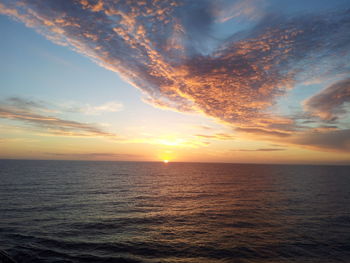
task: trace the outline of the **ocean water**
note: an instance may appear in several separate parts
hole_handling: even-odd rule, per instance
[[[121,162],[37,161],[0,160],[0,250],[4,251],[18,262],[234,262],[242,263],[301,262],[350,262],[350,167],[342,166],[253,165],[247,164],[151,163]]]

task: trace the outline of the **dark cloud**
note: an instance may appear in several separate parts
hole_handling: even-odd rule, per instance
[[[343,130],[327,130],[321,131],[317,130],[311,131],[293,136],[289,141],[294,144],[303,145],[314,149],[332,151],[337,151],[350,152],[350,129],[345,129]]]
[[[33,101],[29,101],[19,98],[11,98],[0,103],[0,118],[20,122],[37,131],[43,134],[50,134],[62,136],[81,136],[85,137],[98,136],[108,137],[117,139],[117,135],[104,131],[95,125],[91,124],[68,120],[65,120],[54,116],[44,115],[37,112],[50,110]]]
[[[15,108],[26,109],[42,109],[46,107],[44,102],[42,101],[37,101],[26,99],[25,99],[18,97],[11,97],[5,100],[13,106],[17,107]]]
[[[306,101],[305,105],[306,109],[315,115],[319,116],[322,119],[330,121],[335,120],[339,117],[338,116],[346,113],[345,104],[350,102],[350,78],[343,80],[338,82],[328,87],[312,97]]]

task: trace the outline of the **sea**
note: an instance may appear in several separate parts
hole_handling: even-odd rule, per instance
[[[149,262],[189,263],[194,262],[217,263],[226,262],[249,263],[295,262],[308,263],[350,262],[350,166],[227,164],[203,163],[119,162],[59,161],[0,160],[0,249],[17,262],[120,262],[124,263]]]

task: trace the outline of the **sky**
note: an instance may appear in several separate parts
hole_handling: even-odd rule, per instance
[[[84,160],[199,162],[337,164],[350,164],[350,2],[346,0],[292,0],[146,0],[0,0],[0,158]]]

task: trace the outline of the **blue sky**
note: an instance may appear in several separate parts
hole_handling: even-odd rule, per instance
[[[6,35],[0,45],[0,53],[4,61],[0,74],[2,87],[1,93],[2,97],[23,97],[28,99],[41,100],[54,104],[65,104],[72,107],[76,104],[96,106],[112,101],[122,104],[122,114],[115,113],[103,116],[106,121],[111,123],[116,122],[120,128],[120,121],[126,125],[138,125],[140,118],[152,122],[152,118],[158,121],[166,121],[167,118],[180,119],[184,120],[187,116],[175,112],[159,110],[141,101],[142,93],[127,82],[122,80],[117,74],[101,67],[87,58],[63,46],[57,45],[49,41],[43,36],[13,20],[1,15],[0,20],[1,31]],[[97,121],[101,116],[78,116],[74,117],[86,121]],[[134,123],[133,119],[137,119]]]

